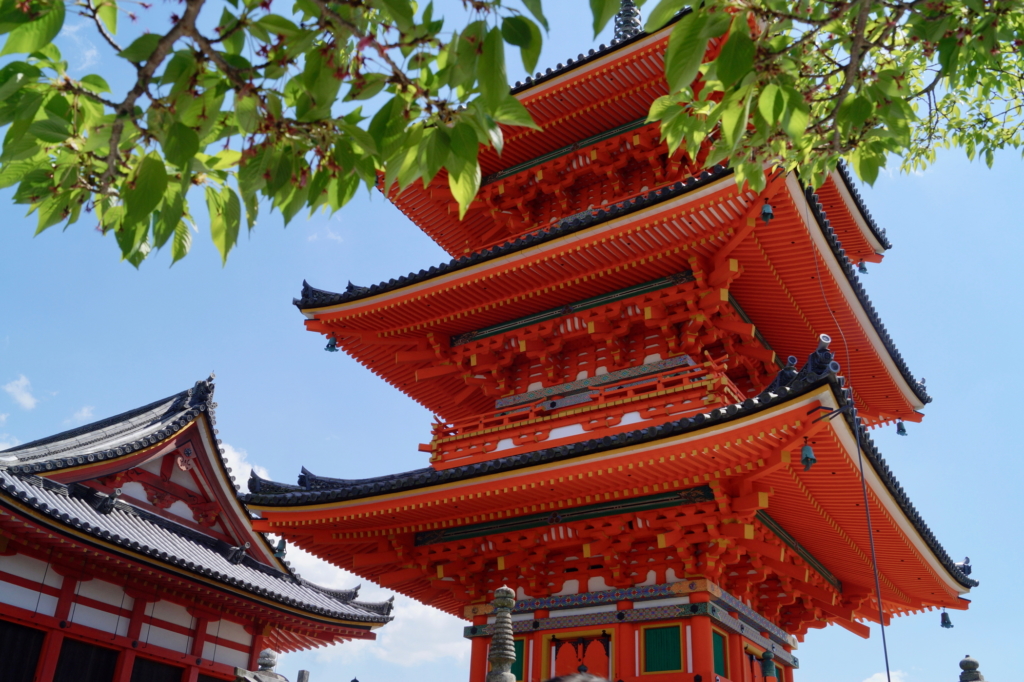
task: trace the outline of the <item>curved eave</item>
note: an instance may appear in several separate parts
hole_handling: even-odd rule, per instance
[[[734,428],[786,411],[797,412],[815,401],[833,409],[846,405],[847,399],[837,378],[821,378],[797,387],[789,387],[695,417],[632,432],[493,460],[489,462],[440,471],[422,470],[365,483],[350,480],[338,488],[247,496],[250,506],[286,532],[293,522],[303,526],[316,526],[316,519],[329,520],[340,513],[362,511],[383,503],[416,510],[424,495],[451,494],[467,485],[508,487],[514,485],[516,476],[562,474],[570,467],[601,460],[607,462],[617,457],[668,448],[685,450],[690,442],[727,433]],[[962,574],[925,523],[868,437],[862,433],[863,451],[871,469],[868,482],[874,494],[915,552],[951,594],[961,595],[978,584]],[[844,436],[845,456],[851,462],[855,456],[855,447]],[[857,479],[846,482],[859,491]],[[805,516],[813,507],[799,511]],[[853,525],[863,523],[858,518]]]
[[[844,200],[848,201],[852,211],[865,233],[865,237],[877,244],[879,253],[893,248],[884,228],[880,228],[874,220],[863,199],[846,164],[840,161],[835,171],[831,174],[843,194]]]
[[[138,552],[119,543],[114,543],[95,536],[87,532],[66,526],[24,500],[5,495],[0,497],[0,505],[44,528],[50,533],[67,538],[72,542],[86,545],[113,555],[123,557],[135,564],[152,568],[186,581],[202,585],[240,600],[253,603],[293,617],[298,617],[324,626],[349,628],[359,630],[372,630],[385,624],[390,618],[378,622],[353,620],[322,613],[257,594],[213,577],[189,571],[157,559],[149,554]]]
[[[698,201],[727,201],[740,197],[726,169],[718,166],[699,180],[674,185],[593,215],[560,223],[555,228],[394,280],[337,295],[305,286],[302,299],[295,302],[309,320],[335,321],[346,317],[346,323],[386,329],[399,326],[388,317],[412,299],[430,297],[436,304],[457,290],[460,297],[485,276],[501,274],[507,281],[513,272],[537,266],[547,254],[592,247],[602,237],[613,239],[626,225],[649,225],[673,212],[683,212]],[[813,267],[813,260],[803,249],[813,247],[850,311],[844,322],[855,326],[871,349],[856,357],[855,370],[864,375],[859,388],[864,389],[867,382],[885,384],[872,390],[885,402],[868,406],[885,418],[921,419],[915,413],[931,400],[910,371],[860,283],[854,267],[817,201],[809,201],[794,175],[787,179],[786,194],[802,227],[801,245],[786,246],[777,255],[779,261],[796,266],[796,271],[766,261],[756,276],[751,269],[733,285],[735,293],[752,288],[756,296],[769,295],[781,305],[793,305],[792,318],[771,313],[773,303],[758,315],[739,292],[736,298],[768,338],[778,353],[803,352],[803,342],[825,331],[836,336],[835,324],[817,289],[792,297],[783,282],[801,268]],[[367,348],[338,340],[344,349],[412,398],[449,418],[461,416],[419,392],[425,391],[402,373],[410,370],[375,364]],[[416,322],[440,333],[460,333],[492,323],[462,313],[454,320],[441,324],[423,307]],[[772,239],[780,223],[777,218],[775,225],[759,226],[740,244],[741,262],[755,263],[767,257],[757,244],[758,234]],[[509,320],[528,313],[521,304],[489,299],[482,291],[473,294],[490,317],[504,313]],[[711,258],[726,239],[705,231],[704,240],[691,248],[695,254]],[[531,300],[537,310],[570,301],[570,287]],[[793,329],[792,319],[806,319],[814,318],[807,332]],[[385,314],[381,320],[357,317],[371,311]],[[649,261],[646,270],[668,264],[670,259],[659,256],[658,266]],[[419,337],[407,335],[411,349]],[[880,369],[889,379],[873,378]],[[327,333],[340,330],[324,327],[318,330]],[[641,260],[648,254],[640,253],[633,258]],[[447,379],[435,379],[439,387]]]
[[[881,320],[860,280],[855,267],[846,256],[841,242],[830,226],[827,216],[811,191],[801,189],[795,175],[791,175],[786,181],[797,203],[802,202],[808,211],[801,211],[802,215],[812,214],[815,225],[805,225],[821,253],[831,253],[832,258],[824,258],[836,281],[841,286],[846,300],[858,303],[852,307],[860,324],[870,335],[872,345],[901,390],[917,411],[932,400],[922,385],[913,375]]]

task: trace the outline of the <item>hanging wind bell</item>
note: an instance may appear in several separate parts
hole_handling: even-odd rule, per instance
[[[940,621],[941,627],[946,629],[950,629],[954,627],[948,614],[945,610],[942,611]]]
[[[858,264],[858,271],[859,273],[864,275],[868,274],[868,270],[866,264],[862,259]]]
[[[325,349],[328,352],[338,352],[337,343],[336,337],[332,335],[329,339]]]
[[[761,210],[761,217],[763,221],[766,225],[774,218],[773,207],[766,200]]]
[[[813,465],[817,462],[817,460],[812,447],[808,443],[808,439],[806,436],[804,439],[805,442],[801,450],[801,463],[804,467],[805,472],[810,470]]]
[[[903,436],[907,436],[908,433],[902,420],[897,420],[897,435]]]

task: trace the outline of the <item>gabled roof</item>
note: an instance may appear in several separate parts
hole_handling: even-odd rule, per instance
[[[19,477],[0,469],[0,505],[17,510],[18,505],[27,505],[39,511],[53,528],[81,533],[145,556],[157,563],[205,578],[320,616],[359,623],[382,624],[390,620],[391,603],[369,604],[356,601],[358,590],[340,591],[329,590],[303,580],[297,575],[279,571],[235,550],[225,543],[123,502],[114,502],[109,512],[102,511],[107,497],[78,484],[67,485],[33,476]]]
[[[192,388],[163,399],[109,418],[14,447],[0,452],[0,466],[15,474],[43,473],[99,461],[112,460],[151,446],[178,433],[211,407],[213,395],[213,376],[206,380],[198,381]]]
[[[56,530],[84,534],[147,556],[164,565],[210,579],[320,616],[362,623],[379,624],[390,620],[390,602],[378,604],[357,602],[358,590],[336,591],[309,584],[292,571],[289,562],[278,559],[265,536],[252,530],[249,512],[238,496],[238,488],[214,437],[214,379],[212,375],[187,390],[121,414],[0,452],[0,506],[16,507],[19,502],[39,510]],[[213,490],[227,525],[243,546],[238,547],[153,512],[110,498],[82,482],[130,468],[190,441],[205,455],[197,470]]]

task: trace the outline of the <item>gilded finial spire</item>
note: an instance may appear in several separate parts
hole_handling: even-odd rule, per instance
[[[642,32],[642,25],[640,15],[640,11],[633,0],[621,0],[621,5],[620,10],[615,17],[615,27],[614,40],[619,41],[624,41]]]

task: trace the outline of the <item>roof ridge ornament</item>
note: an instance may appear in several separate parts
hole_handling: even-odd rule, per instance
[[[614,27],[615,25],[614,42],[620,42],[624,41],[638,35],[643,32],[640,11],[633,0],[621,0],[621,6],[619,11],[615,16]]]

